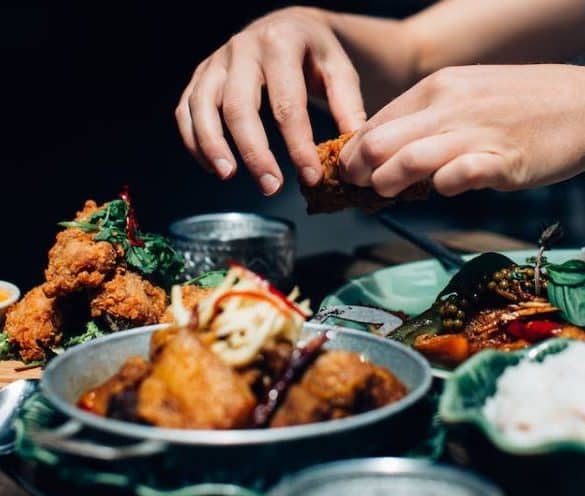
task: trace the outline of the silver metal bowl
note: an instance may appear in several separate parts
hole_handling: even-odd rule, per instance
[[[325,464],[307,469],[287,478],[268,492],[268,496],[352,496],[356,495],[365,496],[392,495],[400,496],[503,496],[503,493],[489,482],[469,472],[443,465],[435,465],[421,460],[394,458],[371,458],[367,459],[357,459]]]
[[[189,217],[172,223],[169,228],[173,244],[184,254],[186,261],[186,278],[193,278],[205,272],[226,266],[227,261],[236,260],[250,269],[263,275],[277,285],[285,281],[291,276],[295,255],[295,229],[292,223],[283,219],[246,213],[216,213]]]
[[[164,454],[165,459],[174,458],[174,470],[188,462],[188,472],[198,471],[209,480],[245,483],[259,477],[272,482],[284,473],[323,461],[371,454],[381,447],[396,444],[407,433],[403,426],[414,419],[409,416],[410,409],[427,393],[431,383],[430,367],[422,356],[401,344],[363,332],[307,322],[304,331],[307,337],[323,332],[330,332],[327,349],[345,349],[361,353],[368,359],[393,371],[409,390],[407,396],[396,403],[348,418],[286,428],[233,430],[189,430],[158,428],[99,417],[77,408],[75,403],[83,391],[102,382],[113,374],[130,355],[147,356],[151,334],[162,326],[150,326],[107,336],[69,350],[52,361],[44,372],[41,386],[44,394],[54,406],[72,420],[55,431],[34,433],[34,440],[45,447],[73,455],[111,461],[127,458]],[[117,439],[117,443],[86,442],[75,437],[84,426]],[[116,446],[121,438],[125,440],[124,446]],[[409,432],[416,433],[416,427]]]

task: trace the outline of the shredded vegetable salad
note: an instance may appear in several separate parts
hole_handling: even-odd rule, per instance
[[[294,344],[299,340],[304,322],[311,314],[308,300],[297,302],[300,293],[297,287],[287,296],[281,293],[267,281],[253,272],[237,264],[232,264],[224,279],[207,298],[200,302],[195,316],[183,306],[179,287],[173,288],[172,299],[173,314],[177,325],[183,327],[193,327],[199,332],[209,333],[213,340],[211,349],[228,364],[237,367],[242,367],[252,362],[267,344],[276,340],[285,340]]]

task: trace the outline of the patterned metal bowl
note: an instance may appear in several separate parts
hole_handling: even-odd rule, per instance
[[[284,284],[291,275],[295,256],[295,229],[293,224],[287,220],[247,213],[215,213],[189,217],[172,223],[169,229],[173,243],[182,252],[186,259],[185,278],[193,278],[203,273],[226,266],[228,261],[234,260],[263,275],[277,285]]]

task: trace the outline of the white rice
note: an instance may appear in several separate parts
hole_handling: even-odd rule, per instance
[[[547,357],[541,363],[525,361],[520,362],[517,366],[508,367],[498,379],[496,394],[488,399],[483,408],[484,415],[504,434],[511,440],[524,445],[532,445],[548,441],[575,439],[585,440],[585,343],[573,342],[567,349]]]

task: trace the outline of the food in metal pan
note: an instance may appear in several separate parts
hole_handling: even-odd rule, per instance
[[[172,311],[175,324],[152,335],[149,358],[130,357],[114,377],[83,394],[77,403],[79,407],[98,415],[162,427],[193,429],[228,429],[291,426],[347,417],[392,403],[406,395],[406,388],[389,370],[369,362],[358,354],[342,350],[326,350],[327,335],[319,335],[306,342],[301,341],[303,325],[310,313],[308,301],[297,302],[299,294],[297,289],[287,296],[275,289],[262,277],[234,263],[220,284],[191,307],[184,303],[188,300],[178,287],[173,288]]]

